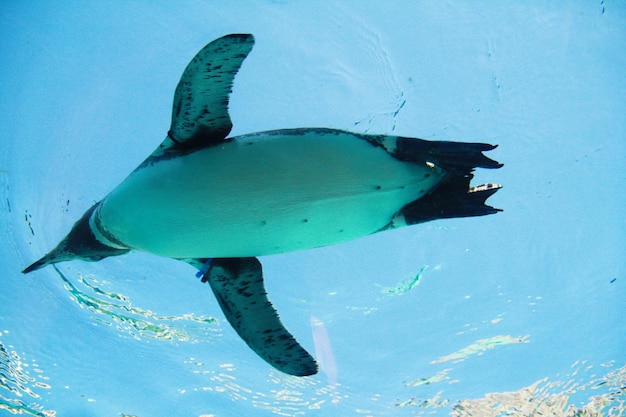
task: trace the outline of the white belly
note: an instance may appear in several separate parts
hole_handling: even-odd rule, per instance
[[[98,214],[103,227],[117,239],[132,248],[172,258],[201,257],[240,257],[265,255],[336,244],[371,234],[383,228],[404,205],[419,198],[440,181],[443,172],[437,168],[398,161],[386,152],[349,133],[317,134],[291,136],[254,134],[183,156],[162,161],[134,172],[104,199]]]

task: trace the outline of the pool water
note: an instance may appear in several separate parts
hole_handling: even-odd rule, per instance
[[[624,203],[626,148],[626,8],[618,2],[419,3],[399,0],[388,2],[289,2],[273,1],[218,3],[4,3],[0,8],[1,53],[0,138],[0,273],[0,415],[65,416],[382,416],[625,415],[626,385],[626,225]],[[138,252],[93,263],[69,261],[24,276],[20,271],[53,247],[87,209],[122,181],[164,138],[170,122],[172,95],[184,66],[204,44],[228,33],[253,33],[257,43],[236,77],[230,104],[234,135],[279,128],[326,127],[365,133],[499,144],[490,156],[506,165],[498,170],[478,170],[472,183],[496,182],[504,187],[488,201],[504,212],[479,218],[443,220],[379,234],[340,245],[262,257],[268,294],[286,326],[322,366],[318,376],[300,378],[279,373],[256,356],[228,325],[208,286],[200,283],[190,265]]]

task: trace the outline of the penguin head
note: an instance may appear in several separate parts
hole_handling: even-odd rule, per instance
[[[67,236],[51,251],[43,257],[24,269],[22,273],[28,273],[52,264],[76,259],[86,261],[98,261],[106,257],[121,255],[127,253],[130,249],[122,249],[109,246],[99,241],[92,232],[89,220],[93,212],[99,204],[98,202],[88,210],[85,213],[75,224]]]

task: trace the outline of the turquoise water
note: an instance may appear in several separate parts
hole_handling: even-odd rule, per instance
[[[232,2],[228,6],[202,2],[94,4],[38,3],[0,5],[1,57],[0,244],[0,415],[69,416],[388,416],[439,415],[443,416],[570,415],[583,410],[594,416],[626,414],[626,323],[623,312],[626,295],[626,224],[623,206],[626,153],[626,7],[617,2],[462,3],[366,2]],[[20,271],[55,245],[82,213],[114,187],[161,142],[169,125],[173,90],[187,61],[210,40],[235,32],[254,33],[257,44],[236,78],[231,103],[234,135],[270,129],[315,126],[443,140],[478,141],[500,144],[490,155],[506,165],[498,171],[477,171],[475,183],[498,182],[505,186],[489,201],[504,212],[481,218],[440,221],[380,234],[337,246],[262,258],[268,292],[286,325],[321,364],[322,371],[315,377],[297,378],[279,373],[257,358],[229,327],[208,287],[200,284],[189,265],[138,253],[91,263],[75,261],[22,276]]]

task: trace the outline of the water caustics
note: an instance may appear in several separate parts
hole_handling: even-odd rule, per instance
[[[175,316],[162,316],[151,310],[138,307],[133,305],[129,297],[113,292],[107,292],[98,287],[96,281],[78,273],[78,284],[74,283],[63,274],[57,266],[52,267],[64,283],[67,290],[76,303],[97,315],[91,317],[98,322],[111,326],[115,325],[120,332],[124,332],[137,339],[144,338],[166,341],[193,342],[210,341],[219,336],[221,332],[218,321],[214,318],[198,317],[192,313]]]
[[[47,378],[35,360],[29,362],[20,356],[17,351],[13,350],[11,346],[5,346],[0,338],[0,390],[0,410],[5,410],[13,414],[24,414],[39,417],[51,417],[56,416],[56,412],[52,410],[47,410],[37,402],[41,397],[41,390],[51,389]],[[0,331],[0,336],[9,332],[5,331]]]

